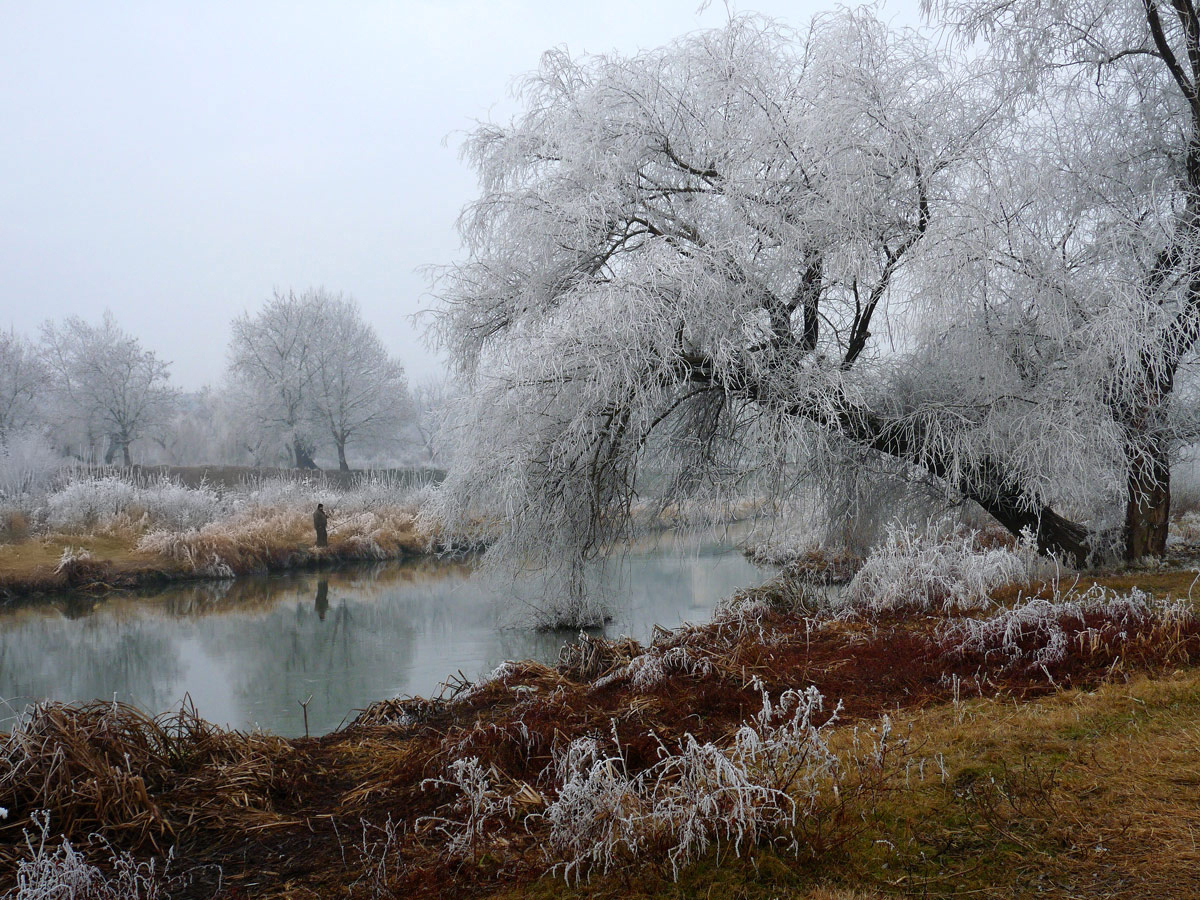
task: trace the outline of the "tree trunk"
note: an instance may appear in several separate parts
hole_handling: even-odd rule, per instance
[[[310,451],[303,441],[297,437],[293,441],[294,467],[300,469],[317,469],[318,467],[313,459]]]
[[[1165,555],[1170,513],[1170,464],[1166,442],[1159,439],[1131,446],[1127,482],[1128,489],[1125,528],[1125,559],[1131,562],[1147,556],[1160,556]]]
[[[122,443],[123,462],[126,467],[131,467],[132,463],[129,442],[126,441]]]
[[[111,465],[116,456],[117,444],[114,438],[111,435],[105,452],[104,461],[105,465]]]
[[[339,471],[346,472],[350,471],[345,453],[345,439],[339,439],[335,438],[339,464]]]

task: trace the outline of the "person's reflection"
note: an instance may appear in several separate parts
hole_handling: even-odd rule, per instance
[[[325,620],[327,611],[329,607],[328,594],[328,579],[323,577],[318,580],[315,606],[318,616],[321,621]]]

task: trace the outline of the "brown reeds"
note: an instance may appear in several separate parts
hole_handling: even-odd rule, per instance
[[[125,849],[163,852],[187,832],[205,828],[218,831],[275,821],[271,797],[283,787],[282,766],[293,750],[280,738],[224,730],[200,718],[192,706],[186,703],[176,712],[152,717],[127,704],[95,702],[82,705],[44,703],[33,707],[9,735],[0,737],[0,791],[10,814],[0,822],[0,845],[17,845],[23,831],[32,827],[34,813],[48,812],[57,833],[80,836],[96,834]]]

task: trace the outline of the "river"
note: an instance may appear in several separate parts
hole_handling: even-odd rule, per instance
[[[203,718],[238,729],[258,728],[287,737],[305,734],[302,701],[307,700],[308,729],[314,736],[334,729],[371,701],[403,695],[434,696],[446,679],[460,673],[474,679],[507,659],[556,660],[560,647],[575,637],[571,632],[539,633],[509,625],[524,600],[513,600],[514,588],[483,576],[471,562],[425,561],[338,569],[325,573],[290,574],[181,585],[150,593],[113,595],[101,600],[66,595],[41,605],[0,612],[0,729],[29,703],[42,698],[67,701],[115,698],[155,713],[171,710],[188,695]],[[668,547],[627,554],[611,571],[602,589],[612,598],[612,620],[603,631],[609,636],[627,634],[645,642],[656,624],[666,627],[707,619],[717,601],[737,588],[760,583],[770,574],[730,551],[709,546],[690,550]]]

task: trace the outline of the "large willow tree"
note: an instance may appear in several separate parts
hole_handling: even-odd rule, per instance
[[[1088,88],[1038,30],[1022,32],[1003,16],[1040,21],[1041,3],[956,10],[967,30],[1017,35],[970,59],[946,57],[914,32],[891,30],[863,11],[819,16],[803,32],[744,17],[639,56],[574,59],[554,51],[523,87],[525,112],[509,126],[481,126],[465,148],[480,177],[480,197],[462,216],[465,259],[441,273],[438,333],[475,391],[463,424],[471,430],[435,510],[452,528],[501,531],[493,552],[529,564],[576,563],[620,537],[649,470],[660,498],[783,494],[874,462],[897,477],[935,482],[948,497],[973,499],[1013,533],[1029,528],[1043,550],[1085,560],[1129,505],[1129,545],[1146,550],[1171,435],[1160,374],[1174,372],[1195,335],[1179,273],[1190,272],[1177,177],[1169,147],[1151,161],[1153,140],[1190,146],[1187,114],[1169,141],[1145,123],[1125,154],[1118,137],[1141,113],[1128,72],[1160,62],[1152,47],[1091,68]],[[1173,123],[1172,97],[1162,91],[1146,100]],[[1119,97],[1104,80],[1116,65],[1121,70]]]

